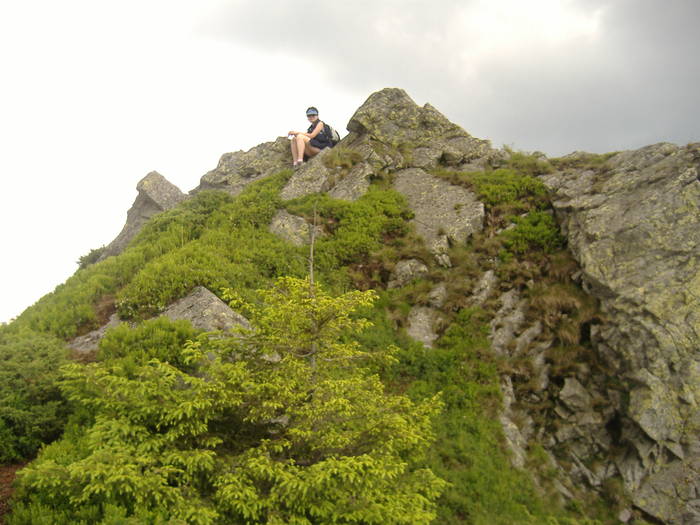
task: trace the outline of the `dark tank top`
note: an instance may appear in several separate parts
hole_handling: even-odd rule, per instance
[[[314,138],[310,142],[312,146],[322,149],[331,145],[330,141],[326,135],[325,131],[325,124],[324,129]],[[323,121],[317,120],[307,129],[307,133],[312,133],[315,129],[318,124]]]

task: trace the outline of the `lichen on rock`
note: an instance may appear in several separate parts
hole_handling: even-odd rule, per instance
[[[613,370],[627,384],[630,402],[623,414],[625,421],[623,439],[637,445],[638,456],[627,456],[619,461],[620,469],[635,504],[651,515],[668,523],[682,524],[700,520],[696,494],[700,494],[699,460],[697,443],[699,434],[700,370],[698,347],[700,343],[700,214],[700,143],[682,147],[664,143],[612,155],[600,168],[567,168],[542,178],[553,193],[553,204],[572,251],[581,266],[584,286],[600,299],[608,323],[593,333],[594,341]],[[679,475],[694,475],[693,489],[680,490],[689,480]],[[670,485],[676,485],[676,496],[670,496]],[[575,166],[576,155],[566,160]]]
[[[437,256],[444,254],[449,246],[447,242],[464,243],[470,235],[483,229],[484,206],[470,190],[459,186],[455,186],[420,169],[412,168],[397,172],[394,181],[394,188],[405,196],[411,209],[414,213],[413,223],[418,234],[423,237],[429,249]]]
[[[302,217],[291,214],[284,210],[279,210],[273,218],[269,227],[269,231],[288,241],[297,246],[301,246],[310,242],[311,233],[313,228],[315,238],[325,235],[323,229],[319,226],[313,226]]]
[[[203,175],[199,185],[193,192],[211,189],[221,189],[233,195],[240,193],[245,186],[254,181],[271,175],[291,166],[291,153],[289,141],[286,137],[278,137],[275,141],[267,142],[254,147],[247,151],[240,151],[228,153],[222,155],[216,168]]]

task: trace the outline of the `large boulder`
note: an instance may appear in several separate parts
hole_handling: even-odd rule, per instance
[[[107,246],[101,255],[99,261],[107,257],[121,253],[149,219],[159,213],[172,208],[188,197],[158,172],[154,171],[146,175],[137,185],[138,194],[132,206],[127,213],[127,221],[119,235]]]
[[[576,167],[578,153],[567,160],[574,167],[545,176],[543,180],[553,193],[554,207],[572,251],[581,266],[583,283],[600,301],[608,322],[592,329],[592,338],[615,375],[626,383],[630,401],[623,408],[623,441],[631,443],[633,452],[618,460],[618,465],[635,504],[649,514],[669,524],[700,523],[700,448],[697,443],[700,432],[700,183],[700,143],[681,147],[669,144],[657,144],[637,150],[617,153],[600,168]]]
[[[319,225],[314,226],[302,217],[288,213],[286,210],[279,210],[273,218],[268,229],[272,233],[284,239],[297,246],[301,246],[311,242],[311,233],[313,229],[315,239],[326,234]]]
[[[247,184],[291,167],[291,156],[289,140],[285,137],[279,137],[275,141],[263,143],[248,150],[228,153],[222,155],[216,168],[208,172],[201,178],[199,186],[191,192],[197,192],[202,190],[215,189],[225,190],[233,195],[238,195]]]
[[[491,146],[489,141],[475,138],[458,126],[451,122],[431,105],[418,106],[407,94],[404,90],[396,88],[386,88],[371,95],[355,113],[349,122],[347,128],[352,134],[369,137],[377,155],[389,168],[410,167],[429,169],[442,165],[451,166],[457,168],[480,161],[487,162],[499,155]]]
[[[432,348],[439,336],[436,329],[441,319],[441,314],[437,309],[429,307],[419,306],[414,306],[410,311],[408,315],[406,332],[410,337],[419,342],[428,348]]]
[[[450,243],[464,243],[471,234],[482,230],[485,213],[484,206],[471,191],[463,187],[453,185],[418,168],[409,168],[396,173],[393,187],[405,196],[414,215],[413,223],[418,234],[422,236],[428,247],[442,265],[450,266],[446,253]]]
[[[246,318],[233,310],[223,301],[205,287],[198,286],[186,296],[173,303],[164,310],[161,315],[173,320],[188,320],[197,329],[205,331],[229,331],[235,327],[250,328],[250,324]]]
[[[387,286],[388,289],[398,288],[404,286],[414,280],[420,278],[424,277],[429,273],[429,269],[424,263],[417,259],[408,259],[399,261],[391,272]]]

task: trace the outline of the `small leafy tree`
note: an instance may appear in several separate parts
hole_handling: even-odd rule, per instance
[[[39,515],[53,523],[127,523],[126,518],[143,523],[270,523],[283,524],[342,523],[429,523],[435,516],[435,501],[445,484],[428,469],[416,467],[433,439],[430,422],[442,406],[437,396],[417,405],[405,397],[386,394],[378,377],[369,371],[371,361],[392,359],[389,353],[369,354],[349,337],[366,326],[368,321],[354,317],[354,311],[373,302],[374,292],[350,292],[334,299],[307,280],[281,278],[273,289],[262,292],[262,306],[242,305],[229,293],[234,304],[250,312],[254,328],[234,337],[214,338],[202,336],[186,344],[170,363],[139,352],[139,360],[122,356],[98,364],[65,366],[63,388],[68,397],[93,415],[84,428],[70,430],[62,441],[47,447],[37,461],[21,473],[20,500],[10,521],[14,525],[29,523]]]

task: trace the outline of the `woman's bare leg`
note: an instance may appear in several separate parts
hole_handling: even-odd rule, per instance
[[[293,160],[293,164],[297,165],[298,154],[296,141],[296,137],[290,141],[290,142]]]
[[[297,162],[303,161],[304,154],[306,142],[310,139],[304,135],[298,134],[293,142],[297,143],[296,144],[297,156],[295,160]]]
[[[303,158],[305,153],[307,149],[311,147],[308,143],[310,140],[309,136],[299,134],[295,138],[297,153],[296,162],[303,162]]]

